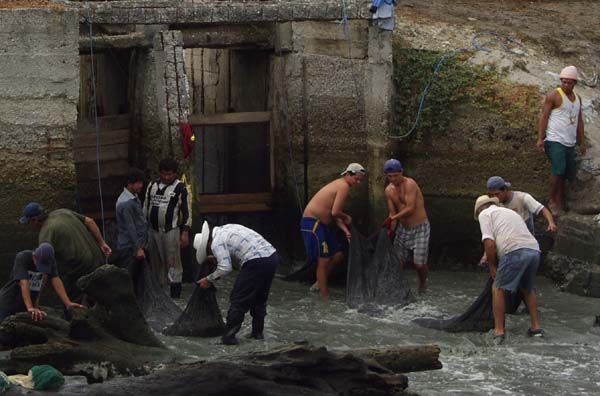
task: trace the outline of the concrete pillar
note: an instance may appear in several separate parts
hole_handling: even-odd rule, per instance
[[[163,31],[155,34],[154,49],[156,72],[158,110],[162,125],[163,139],[168,148],[168,155],[183,163],[183,159],[180,128],[180,124],[188,122],[190,98],[187,77],[185,70],[185,64],[183,48],[183,39],[180,31]]]
[[[391,124],[391,106],[393,90],[392,32],[380,30],[377,26],[369,26],[368,63],[365,78],[365,118],[367,134],[368,160],[367,166],[369,170],[368,182],[369,186],[369,216],[372,228],[387,216],[387,207],[384,195],[384,177],[382,168],[384,161],[391,155],[391,142],[387,136],[390,132]]]

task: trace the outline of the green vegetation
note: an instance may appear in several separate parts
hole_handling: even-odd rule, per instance
[[[513,130],[518,135],[530,135],[535,130],[540,109],[540,97],[537,87],[500,81],[502,76],[507,74],[509,70],[501,70],[493,63],[476,66],[467,61],[471,53],[463,52],[447,58],[442,65],[431,87],[423,108],[418,126],[411,139],[420,139],[427,135],[444,133],[451,128],[459,110],[470,109],[488,114],[490,118],[499,119],[501,123],[498,127]],[[394,75],[395,95],[393,99],[393,109],[394,123],[392,133],[397,136],[407,133],[414,125],[422,94],[433,73],[436,66],[445,53],[403,48],[398,40],[394,44]],[[523,69],[523,65],[514,66]]]

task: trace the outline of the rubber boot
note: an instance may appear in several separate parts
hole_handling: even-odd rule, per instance
[[[171,298],[175,299],[179,299],[181,297],[182,285],[181,283],[171,283],[170,286],[170,294]]]
[[[241,324],[232,327],[228,325],[226,325],[225,332],[223,335],[221,339],[223,344],[226,345],[236,345],[239,343],[235,336],[237,332],[241,329]]]
[[[258,340],[263,340],[264,338],[264,333],[263,335],[264,327],[264,317],[253,317],[252,322],[252,331],[248,336],[248,338],[252,338]]]

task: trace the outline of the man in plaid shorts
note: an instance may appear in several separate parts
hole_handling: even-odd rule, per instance
[[[430,230],[430,226],[425,208],[423,194],[414,179],[404,176],[402,164],[397,159],[390,159],[384,163],[384,173],[387,177],[389,182],[385,190],[385,194],[389,211],[389,217],[384,221],[384,226],[388,228],[390,235],[394,235],[395,229],[394,247],[399,257],[402,270],[407,262],[412,261],[418,273],[419,279],[419,292],[424,292],[427,287],[427,279],[428,269],[427,265]]]

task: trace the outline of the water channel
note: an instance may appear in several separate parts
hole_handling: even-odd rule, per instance
[[[271,293],[264,341],[251,341],[242,336],[249,331],[249,320],[243,325],[239,346],[222,346],[217,338],[210,339],[161,336],[165,344],[190,360],[217,358],[226,354],[268,350],[295,341],[306,340],[313,344],[337,350],[406,345],[438,344],[441,348],[440,358],[444,367],[440,370],[408,374],[410,390],[424,396],[453,395],[531,395],[541,396],[578,395],[600,395],[600,328],[592,326],[595,315],[600,314],[599,300],[576,296],[561,292],[547,279],[538,276],[538,287],[542,325],[548,334],[544,339],[529,339],[525,333],[529,326],[529,316],[523,313],[507,317],[507,339],[505,345],[495,346],[491,334],[469,333],[452,334],[420,327],[410,322],[415,318],[425,316],[445,316],[462,313],[481,291],[488,276],[482,273],[434,272],[430,274],[430,289],[425,295],[417,297],[415,302],[401,309],[387,309],[382,317],[374,318],[351,309],[344,302],[344,289],[333,289],[331,302],[322,301],[309,291],[307,285],[275,279]],[[236,274],[223,280],[218,293],[219,304],[224,313],[228,306],[227,298]],[[418,285],[413,271],[408,274],[411,287]],[[183,308],[192,286],[187,285],[186,295],[181,302]]]

